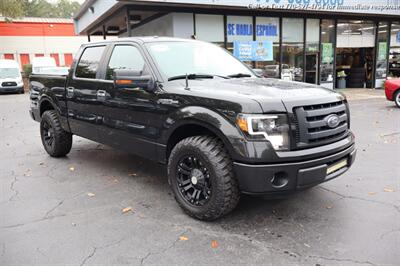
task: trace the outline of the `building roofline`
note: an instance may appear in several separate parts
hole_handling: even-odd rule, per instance
[[[21,23],[51,23],[55,24],[57,23],[64,24],[68,23],[69,24],[73,24],[73,19],[61,18],[48,18],[30,17],[26,17],[9,19],[5,17],[0,17],[0,22],[4,22]]]
[[[73,17],[73,19],[79,19],[87,10],[95,1],[96,3],[96,0],[85,0],[85,1],[81,6],[79,10],[77,12]]]

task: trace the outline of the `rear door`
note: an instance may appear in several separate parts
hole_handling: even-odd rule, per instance
[[[106,45],[100,45],[96,46],[89,46],[84,48],[78,61],[75,66],[74,72],[70,74],[70,78],[66,88],[67,92],[68,116],[70,126],[72,133],[94,140],[98,140],[98,131],[101,125],[101,121],[100,112],[102,107],[99,101],[99,84],[102,83],[98,80],[100,73],[100,66],[106,51]]]

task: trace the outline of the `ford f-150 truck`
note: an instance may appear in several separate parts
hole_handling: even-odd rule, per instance
[[[354,162],[356,153],[354,136],[350,129],[350,117],[348,104],[343,94],[314,85],[259,77],[254,72],[223,48],[204,42],[171,38],[141,37],[85,44],[80,49],[67,76],[32,75],[30,81],[31,117],[40,123],[41,140],[45,149],[50,156],[59,157],[67,155],[71,149],[73,134],[135,154],[167,165],[168,179],[176,200],[185,212],[198,219],[211,220],[221,217],[235,208],[242,193],[257,195],[281,195],[305,189],[335,178],[347,171]]]

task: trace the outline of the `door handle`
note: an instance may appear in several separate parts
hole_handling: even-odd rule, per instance
[[[105,90],[98,90],[97,93],[97,98],[101,100],[105,100],[106,96],[106,94],[107,94]]]
[[[67,97],[69,98],[73,98],[74,94],[74,88],[72,87],[68,87],[67,90]]]

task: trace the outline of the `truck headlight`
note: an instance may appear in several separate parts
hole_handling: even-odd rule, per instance
[[[236,122],[238,126],[246,135],[249,139],[256,140],[267,140],[271,143],[275,150],[289,150],[289,127],[286,114],[257,115],[247,114],[238,114]]]

